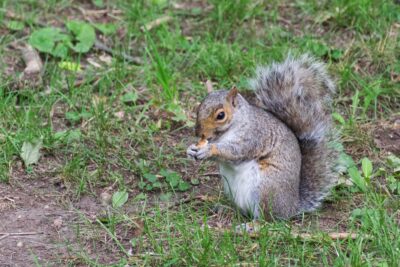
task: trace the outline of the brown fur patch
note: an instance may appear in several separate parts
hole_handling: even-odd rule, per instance
[[[200,122],[201,127],[198,136],[204,136],[206,139],[210,137],[213,133],[216,127],[216,123],[214,120],[213,114],[210,115],[210,116]]]
[[[219,152],[215,144],[211,144],[211,155],[214,156],[218,155],[219,153]]]
[[[265,171],[270,165],[270,164],[267,158],[262,158],[264,159],[259,159],[258,161],[259,167],[261,171]]]

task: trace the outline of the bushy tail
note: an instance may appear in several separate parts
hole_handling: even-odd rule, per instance
[[[306,55],[296,59],[289,57],[281,64],[274,63],[269,67],[261,67],[256,70],[257,76],[251,82],[260,103],[261,107],[272,113],[287,125],[296,135],[300,144],[302,155],[302,161],[300,187],[300,206],[303,211],[310,211],[318,207],[324,197],[328,194],[330,189],[337,182],[337,175],[332,171],[336,161],[336,153],[328,144],[334,136],[332,127],[330,110],[331,98],[335,91],[334,84],[328,75],[323,64]]]

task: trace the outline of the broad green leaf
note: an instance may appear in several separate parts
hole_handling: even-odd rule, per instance
[[[357,168],[356,167],[353,167],[349,168],[348,172],[351,180],[362,192],[366,192],[367,190],[366,183],[362,176],[360,174]]]
[[[75,38],[78,43],[74,45],[71,44],[70,47],[75,51],[79,53],[85,53],[89,51],[95,43],[96,37],[94,28],[89,24],[83,22],[77,21],[71,21],[66,24],[66,25],[69,30],[74,34]]]
[[[29,43],[34,47],[40,51],[46,53],[52,53],[56,42],[64,40],[64,41],[68,40],[68,36],[64,34],[62,34],[60,29],[56,28],[48,27],[50,28],[44,28],[33,32],[31,35],[29,39]]]
[[[39,160],[40,156],[40,150],[42,147],[42,140],[39,140],[33,143],[29,142],[24,142],[22,147],[21,149],[21,153],[20,155],[23,160],[26,167],[27,167],[32,164],[36,164]]]
[[[167,176],[166,179],[168,183],[169,183],[171,187],[175,188],[179,183],[180,177],[176,175],[169,175],[171,176]]]
[[[78,36],[82,31],[83,26],[88,24],[86,23],[81,21],[77,21],[73,20],[66,23],[66,26],[70,32],[71,31],[75,36]]]
[[[178,190],[181,191],[185,191],[189,189],[190,189],[190,184],[184,181],[180,181],[178,186]]]
[[[102,24],[97,23],[95,24],[94,25],[96,29],[97,29],[105,35],[110,35],[116,33],[117,29],[117,25],[115,24],[110,23]]]
[[[171,174],[171,172],[167,170],[163,169],[161,169],[159,173],[161,176],[166,177]]]
[[[68,55],[69,48],[67,44],[65,42],[61,42],[57,44],[51,53],[53,56],[62,58],[66,58]]]
[[[151,191],[149,190],[153,190],[153,188],[152,184],[147,184],[146,186],[146,190]]]
[[[112,206],[115,208],[119,208],[121,207],[127,202],[128,198],[128,193],[125,191],[118,191],[114,193],[112,197]]]
[[[368,177],[369,178],[372,174],[373,167],[371,161],[367,158],[363,158],[362,161],[362,169],[364,176],[364,177]]]
[[[144,189],[146,185],[146,183],[142,181],[141,180],[138,184],[138,185],[140,189]]]
[[[399,158],[394,155],[389,155],[387,159],[387,161],[390,167],[391,167],[396,169],[400,167],[400,158]]]
[[[176,188],[181,180],[182,180],[181,176],[177,173],[176,172],[168,171],[163,169],[163,170],[160,171],[160,175],[164,176],[166,180],[170,185],[172,188]]]
[[[156,175],[148,173],[146,173],[143,175],[149,182],[153,183],[157,181],[157,179]]]

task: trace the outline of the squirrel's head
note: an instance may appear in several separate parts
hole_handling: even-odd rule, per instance
[[[233,114],[238,106],[238,91],[236,87],[233,87],[230,91],[225,90],[217,91],[209,93],[199,106],[197,112],[197,119],[195,131],[196,136],[200,137],[209,141],[219,137],[223,133],[228,130],[232,123]]]

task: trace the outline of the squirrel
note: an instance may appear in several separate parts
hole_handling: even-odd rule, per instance
[[[210,92],[198,107],[195,134],[201,138],[199,143],[190,145],[187,150],[188,157],[198,160],[212,159],[218,162],[224,186],[224,192],[232,200],[242,213],[255,219],[266,218],[278,218],[285,219],[317,209],[339,177],[333,169],[338,156],[330,144],[335,138],[330,109],[332,96],[335,92],[335,85],[327,73],[324,64],[307,55],[296,58],[289,56],[282,64],[274,63],[269,67],[257,67],[256,77],[250,80],[250,86],[254,89],[258,104],[250,105],[234,86],[231,90],[222,90]]]

